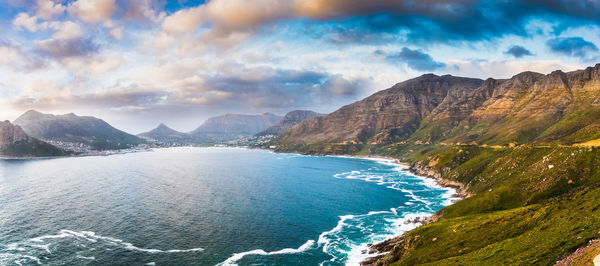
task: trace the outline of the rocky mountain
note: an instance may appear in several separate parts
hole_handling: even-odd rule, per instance
[[[262,136],[271,135],[278,136],[282,134],[289,129],[295,125],[306,119],[311,118],[317,117],[323,115],[313,111],[305,110],[296,110],[287,113],[284,117],[271,126],[265,130],[258,133],[256,136]]]
[[[316,118],[307,119],[292,128],[278,139],[278,143],[291,144],[345,143],[393,142],[407,138],[418,129],[422,120],[431,114],[434,109],[443,102],[449,94],[454,95],[468,94],[482,85],[483,81],[478,79],[455,77],[448,75],[440,77],[432,74],[429,74],[397,84],[389,89],[378,92],[365,99],[343,107],[330,114]]]
[[[54,146],[34,138],[28,136],[21,127],[12,124],[8,121],[0,122],[0,155],[4,156],[15,157],[61,156],[67,154],[66,152]]]
[[[195,142],[206,143],[211,143],[231,140],[254,135],[266,129],[281,119],[283,117],[268,113],[258,115],[228,114],[210,118],[207,120],[195,130],[189,133],[194,139]]]
[[[148,132],[142,133],[137,135],[137,136],[165,143],[186,143],[190,141],[190,135],[172,129],[165,125],[166,124],[161,123],[158,127]]]
[[[45,114],[32,110],[25,113],[15,120],[14,123],[20,126],[30,136],[44,140],[61,141],[66,142],[83,143],[97,150],[116,149],[128,148],[146,141],[133,135],[124,132],[113,127],[104,121],[95,117],[85,116],[78,116],[73,113],[62,115]]]
[[[547,144],[555,143],[571,144],[600,138],[600,65],[567,73],[555,71],[547,75],[531,72],[524,72],[507,79],[491,79],[483,80],[429,74],[397,84],[391,88],[377,93],[363,100],[343,107],[329,115],[305,120],[292,128],[277,140],[279,144],[287,146],[313,144],[386,144],[405,141],[413,143],[470,143],[492,145],[505,145],[532,142]]]

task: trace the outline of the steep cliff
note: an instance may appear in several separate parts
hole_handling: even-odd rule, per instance
[[[18,157],[59,156],[66,155],[66,152],[47,143],[30,137],[18,126],[12,124],[8,121],[0,122],[0,155],[11,157]]]

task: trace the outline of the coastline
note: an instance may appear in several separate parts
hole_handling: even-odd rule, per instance
[[[388,160],[398,165],[405,167],[403,170],[407,171],[411,174],[422,178],[425,180],[432,180],[438,187],[451,189],[455,192],[450,196],[453,201],[446,207],[473,195],[467,191],[463,184],[442,178],[442,173],[436,171],[431,168],[423,166],[419,163],[411,165],[409,162],[403,162],[396,158],[387,156],[367,155],[368,156],[352,155],[312,154],[307,154],[284,152],[278,152],[271,149],[263,149],[276,153],[283,153],[327,157],[325,156],[364,159],[381,159]],[[378,260],[386,255],[397,245],[404,241],[404,234],[414,229],[414,228],[378,243],[373,243],[367,244],[367,250],[362,250],[363,254],[368,254],[370,255],[358,264],[362,265],[374,265]],[[417,218],[411,220],[407,220],[404,224],[415,224],[415,228],[437,221],[439,218],[436,213],[423,219]]]

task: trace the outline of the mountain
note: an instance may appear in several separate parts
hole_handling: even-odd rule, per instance
[[[0,122],[0,155],[14,157],[46,157],[67,155],[68,153],[56,147],[44,142],[28,136],[19,126],[11,124],[9,121]]]
[[[137,135],[137,136],[165,143],[185,143],[190,141],[190,136],[185,133],[179,132],[168,127],[165,124],[161,123],[158,127],[148,132],[142,133]]]
[[[449,94],[456,95],[467,94],[482,85],[483,81],[478,79],[455,77],[448,75],[442,77],[431,74],[427,74],[417,78],[400,83],[387,90],[381,91],[365,99],[343,107],[332,113],[321,117],[308,119],[295,126],[280,137],[278,142],[286,144],[346,143],[390,142],[408,138],[413,133],[417,130],[422,119],[428,116]]]
[[[307,110],[296,110],[287,113],[284,117],[271,126],[265,130],[258,133],[256,136],[262,136],[271,135],[278,136],[282,134],[289,129],[295,125],[306,119],[321,116],[322,114]]]
[[[90,146],[93,149],[99,150],[128,148],[145,142],[144,140],[132,135],[119,130],[100,119],[88,116],[78,116],[73,113],[62,115],[45,114],[32,110],[25,113],[15,120],[14,123],[20,126],[30,136],[44,140],[78,143],[83,143]]]
[[[567,73],[555,71],[547,75],[531,72],[524,72],[507,79],[491,79],[484,80],[428,74],[398,84],[389,89],[377,93],[363,100],[343,107],[329,115],[303,121],[281,136],[277,142],[283,145],[318,144],[386,144],[403,141],[418,143],[472,143],[490,145],[510,145],[532,142],[547,144],[571,144],[600,138],[600,65]]]
[[[254,135],[266,129],[281,119],[283,117],[268,113],[259,115],[228,114],[207,119],[203,124],[193,131],[189,133],[193,137],[196,142],[211,143],[231,140]]]
[[[592,259],[598,256],[597,243],[600,239],[600,167],[600,64],[593,67],[570,72],[555,71],[547,75],[533,72],[524,72],[507,79],[491,79],[481,80],[428,74],[401,83],[322,117],[304,120],[267,145],[275,145],[277,151],[323,154],[373,155],[391,157],[408,164],[412,173],[433,178],[441,184],[453,187],[465,198],[440,210],[425,221],[406,221],[417,223],[418,227],[399,236],[374,245],[363,253],[377,252],[381,254],[367,260],[362,265],[554,265],[592,265]]]

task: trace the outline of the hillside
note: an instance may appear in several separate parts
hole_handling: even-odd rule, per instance
[[[284,117],[268,128],[256,134],[256,136],[262,136],[271,135],[278,136],[282,134],[295,125],[306,119],[321,116],[321,114],[312,111],[306,110],[296,110],[287,113]]]
[[[316,118],[308,119],[293,127],[279,138],[278,142],[284,144],[350,143],[387,143],[408,138],[419,126],[422,119],[426,117],[445,99],[448,94],[459,95],[467,94],[479,87],[483,81],[478,79],[455,77],[447,75],[440,77],[432,74],[428,74],[417,78],[400,83],[387,90],[381,91],[361,101],[345,106],[330,114]]]
[[[190,135],[185,133],[179,132],[170,128],[164,124],[161,123],[158,127],[150,131],[139,134],[137,136],[165,143],[188,143],[191,139]]]
[[[345,106],[331,114],[318,118],[304,121],[281,136],[278,141],[281,145],[350,143],[363,144],[386,144],[402,141],[421,143],[471,143],[491,145],[503,145],[535,142],[541,144],[572,144],[600,138],[600,73],[600,64],[586,69],[565,73],[558,70],[547,75],[531,72],[525,72],[505,80],[488,79],[484,81],[448,76],[437,76],[429,74],[397,84],[391,88],[377,93],[361,101]]]
[[[133,135],[124,132],[113,127],[104,121],[95,117],[85,116],[78,116],[74,114],[57,115],[45,114],[32,110],[25,113],[15,120],[14,124],[19,125],[30,136],[44,140],[60,141],[64,142],[83,143],[90,146],[94,149],[99,150],[128,148],[144,142],[145,141]]]
[[[30,137],[18,126],[12,124],[8,121],[0,122],[0,156],[17,157],[41,157],[60,156],[67,155],[68,153],[60,149],[42,141]]]
[[[281,119],[283,117],[268,113],[259,115],[228,114],[207,119],[205,122],[196,129],[189,133],[193,138],[195,142],[206,143],[211,143],[237,139],[242,137],[246,137],[254,135],[266,129]]]
[[[439,211],[426,225],[374,246],[375,250],[387,253],[364,263],[377,265],[549,265],[561,261],[581,260],[591,266],[591,259],[598,256],[595,244],[600,237],[600,151],[597,146],[600,138],[600,65],[566,73],[557,70],[547,75],[525,71],[508,79],[490,79],[479,81],[454,83],[459,77],[425,75],[402,83],[322,117],[301,122],[272,143],[277,145],[276,150],[314,154],[342,154],[390,156],[410,164],[412,172],[438,179],[442,183],[456,186],[471,196]]]

